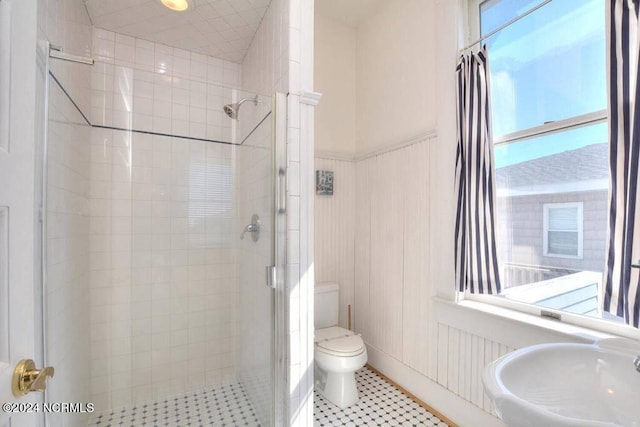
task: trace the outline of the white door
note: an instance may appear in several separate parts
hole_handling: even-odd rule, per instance
[[[16,363],[25,358],[34,359],[38,365],[41,361],[41,341],[35,319],[40,317],[39,291],[38,250],[37,244],[38,228],[36,209],[36,127],[40,125],[36,112],[36,78],[43,78],[37,74],[36,58],[37,0],[0,0],[0,404],[15,402],[24,403],[42,401],[42,393],[31,393],[20,399],[13,396],[11,389],[11,379]],[[42,425],[42,415],[32,413],[24,414],[8,413],[0,407],[0,427],[9,426],[14,427]]]

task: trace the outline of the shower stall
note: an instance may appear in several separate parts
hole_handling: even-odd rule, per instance
[[[181,73],[177,67],[146,68],[123,62],[74,57],[53,49],[40,63],[44,102],[43,189],[43,348],[45,365],[55,367],[55,380],[49,381],[44,401],[91,403],[91,410],[75,413],[46,414],[48,425],[173,425],[225,423],[229,425],[280,425],[286,409],[284,309],[285,205],[285,96],[248,93],[237,84],[211,79],[208,74]],[[205,68],[235,72],[233,64],[208,62]],[[197,69],[197,57],[191,56],[191,70]],[[177,65],[180,51],[170,56]]]

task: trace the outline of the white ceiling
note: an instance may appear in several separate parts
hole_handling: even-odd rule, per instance
[[[174,12],[163,6],[160,0],[85,0],[86,7],[93,24],[97,27],[135,37],[224,59],[238,63],[242,61],[257,29],[269,5],[271,0],[189,0],[189,9],[184,12]]]
[[[315,0],[315,12],[324,16],[341,22],[353,28],[357,28],[364,20],[376,13],[387,0]]]

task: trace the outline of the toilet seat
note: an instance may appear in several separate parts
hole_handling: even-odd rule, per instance
[[[357,356],[363,353],[366,348],[360,336],[354,334],[354,332],[343,328],[334,326],[334,327],[325,328],[316,330],[314,340],[318,351],[331,355],[341,357],[350,357]]]
[[[356,335],[351,335],[343,337],[317,342],[318,350],[331,355],[342,357],[350,357],[360,355],[364,350],[364,344],[360,336]]]

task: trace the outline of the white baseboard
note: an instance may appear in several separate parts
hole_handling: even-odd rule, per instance
[[[440,385],[394,358],[379,350],[367,345],[368,357],[368,363],[373,367],[421,400],[461,427],[506,427],[504,423],[497,418],[451,392]]]

